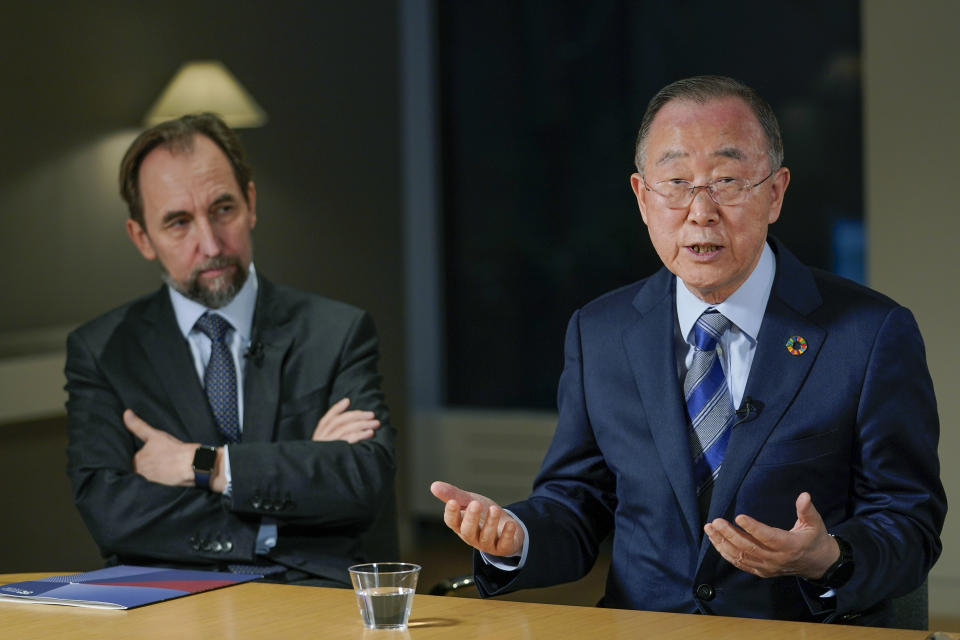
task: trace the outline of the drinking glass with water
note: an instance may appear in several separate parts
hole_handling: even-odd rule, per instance
[[[421,567],[417,564],[393,562],[379,562],[350,566],[349,571],[364,626],[371,629],[389,629],[402,630],[407,628],[412,603]]]

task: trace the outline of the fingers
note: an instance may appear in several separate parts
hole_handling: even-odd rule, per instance
[[[463,512],[461,524],[458,533],[463,540],[469,544],[483,551],[479,544],[479,534],[484,524],[482,519],[485,514],[483,509],[479,502],[472,500]]]
[[[462,510],[460,505],[454,499],[446,502],[443,515],[444,524],[449,528],[459,535],[462,521]]]
[[[741,537],[747,537],[756,545],[758,544],[768,548],[775,548],[782,544],[787,531],[771,527],[748,516],[742,514],[735,517],[735,522],[740,528],[739,530],[727,523],[730,530],[741,534]]]
[[[434,481],[430,488],[432,494],[445,502],[443,519],[445,524],[469,545],[485,553],[500,556],[511,556],[520,553],[523,545],[523,531],[514,518],[504,511],[501,507],[485,496],[465,491],[451,484],[440,481]]]
[[[339,415],[332,419],[328,423],[328,429],[332,431],[342,431],[354,427],[359,424],[367,425],[372,424],[379,426],[380,422],[376,419],[374,411],[367,411],[356,410],[346,412]]]
[[[349,398],[343,398],[332,406],[319,421],[312,435],[312,441],[323,441],[344,440],[351,444],[372,437],[381,424],[376,418],[374,412],[357,410],[346,411],[350,403]]]
[[[359,411],[344,413],[333,421],[326,424],[319,424],[315,430],[312,439],[318,441],[344,440],[351,443],[370,438],[381,425],[380,421],[374,418],[373,412]]]
[[[433,481],[430,486],[430,492],[437,498],[445,502],[453,499],[453,494],[460,490],[452,484],[440,481]]]
[[[484,549],[496,550],[499,534],[501,513],[503,512],[496,506],[490,506],[487,511],[485,520],[480,523],[478,539],[478,546]]]
[[[735,535],[730,526],[724,519],[716,519],[705,525],[704,530],[714,548],[719,552],[721,556],[731,562],[739,556],[740,549],[737,548],[734,542]]]
[[[430,490],[433,495],[444,502],[455,501],[458,505],[458,511],[465,508],[469,504],[471,500],[481,499],[481,501],[486,500],[492,504],[492,502],[481,496],[463,490],[451,484],[440,481],[435,481],[430,485]]]
[[[487,510],[485,519],[480,525],[478,541],[478,548],[493,555],[506,556],[512,555],[518,550],[515,543],[516,533],[516,524],[513,518],[503,511],[499,506],[491,505]]]
[[[790,531],[768,526],[746,515],[738,515],[735,520],[740,527],[760,544],[771,549],[782,549],[790,545],[791,534],[806,530],[811,533],[826,533],[826,528],[820,515],[813,505],[810,493],[802,492],[796,500],[797,522]]]
[[[803,492],[798,497],[796,503],[796,508],[798,523],[805,523],[810,526],[817,527],[821,527],[825,529],[822,518],[817,510],[813,505],[812,498],[808,492]]]
[[[764,572],[766,561],[765,554],[768,550],[754,537],[748,533],[732,525],[724,519],[719,518],[705,525],[704,529],[711,543],[724,559],[742,570],[759,575]],[[753,522],[758,525],[765,526],[760,523]]]
[[[520,551],[522,544],[516,522],[497,505],[491,504],[485,509],[479,501],[473,500],[463,509],[457,500],[452,499],[446,502],[444,513],[444,523],[469,545],[485,553],[502,556],[514,555]]]
[[[737,516],[735,520],[737,526],[719,518],[705,525],[704,529],[711,543],[724,559],[741,569],[761,577],[789,575],[800,575],[806,577],[816,577],[822,574],[838,555],[835,542],[827,533],[821,517],[814,507],[809,493],[801,493],[796,502],[797,522],[790,531],[769,526],[743,514]]]
[[[346,410],[350,403],[349,398],[343,398],[332,405],[321,419],[321,421],[335,416]]]
[[[766,530],[777,531],[747,516],[740,515],[736,519],[737,527],[720,517],[709,524],[724,540],[738,548],[753,550],[760,548],[764,543],[754,532],[759,532],[762,536]]]
[[[503,525],[498,542],[497,547],[496,555],[501,556],[510,556],[515,555],[521,551],[523,546],[522,535],[521,529],[513,518],[509,518]]]
[[[156,430],[140,418],[131,410],[129,408],[123,412],[123,421],[127,429],[133,433],[136,437],[145,442],[151,437]]]

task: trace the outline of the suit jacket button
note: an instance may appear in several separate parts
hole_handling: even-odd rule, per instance
[[[695,590],[696,597],[701,600],[706,601],[712,600],[715,596],[715,592],[714,588],[710,585],[705,583],[697,586]]]

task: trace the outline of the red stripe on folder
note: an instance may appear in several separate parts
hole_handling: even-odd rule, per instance
[[[194,593],[217,588],[229,585],[235,584],[236,580],[187,580],[149,581],[142,582],[112,581],[104,581],[88,582],[85,584],[94,584],[106,586],[125,586],[167,589],[190,593]]]

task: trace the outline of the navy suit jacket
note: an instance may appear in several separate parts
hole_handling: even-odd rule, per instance
[[[370,315],[346,304],[274,284],[260,277],[251,341],[260,352],[248,358],[245,371],[242,442],[229,446],[233,489],[229,497],[193,487],[173,487],[150,482],[133,471],[133,456],[142,444],[123,426],[122,413],[128,407],[150,424],[185,442],[223,445],[187,343],[177,325],[167,288],[101,316],[70,334],[67,346],[68,471],[77,507],[108,563],[152,564],[220,568],[229,563],[253,563],[257,531],[264,516],[278,520],[280,536],[267,561],[305,571],[328,582],[349,586],[347,567],[352,563],[396,556],[395,507],[393,489],[395,466],[394,437],[377,373],[378,341]],[[356,443],[311,441],[312,431],[331,403],[349,396],[352,409],[372,410],[382,424],[373,438]]]
[[[592,568],[600,542],[613,531],[612,561],[602,606],[795,620],[824,620],[877,606],[920,585],[941,551],[939,536],[946,510],[937,454],[939,429],[934,396],[919,330],[910,312],[880,294],[833,275],[806,267],[774,240],[777,269],[744,395],[753,407],[733,429],[707,519],[747,514],[771,526],[789,530],[796,521],[795,501],[802,491],[809,492],[829,531],[850,541],[857,568],[851,580],[837,591],[835,608],[825,608],[818,591],[797,577],[762,579],[733,567],[716,552],[704,534],[695,491],[686,417],[675,353],[675,277],[664,268],[652,277],[604,295],[573,314],[567,330],[564,368],[558,391],[559,423],[530,498],[508,507],[528,526],[530,545],[525,567],[516,572],[502,572],[475,559],[478,586],[484,595],[578,579]],[[809,345],[802,355],[791,355],[785,342],[798,335]]]

